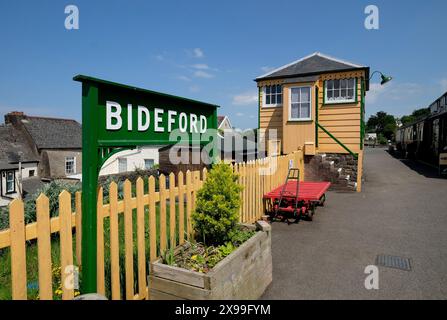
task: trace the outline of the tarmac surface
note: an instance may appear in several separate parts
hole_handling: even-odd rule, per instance
[[[390,155],[384,148],[365,149],[363,193],[328,192],[325,206],[318,208],[312,222],[302,221],[298,224],[289,225],[279,222],[272,223],[273,281],[262,297],[264,299],[447,299],[447,179],[438,178],[435,169],[425,165],[406,160],[400,160]],[[410,258],[411,271],[407,271],[379,266],[379,289],[366,290],[365,285],[365,267],[376,264],[376,256],[382,254]]]

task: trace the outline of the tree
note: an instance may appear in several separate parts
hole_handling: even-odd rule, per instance
[[[396,120],[394,116],[390,115],[383,111],[380,111],[370,117],[367,122],[366,130],[369,132],[374,132],[380,134],[384,136],[388,139],[392,139],[393,136],[396,129]]]
[[[415,122],[415,118],[411,115],[405,115],[403,116],[402,116],[400,120],[401,120],[402,124],[405,125]]]
[[[401,121],[403,125],[411,124],[419,119],[423,118],[429,115],[430,113],[430,109],[428,108],[421,108],[413,111],[411,115],[405,115],[401,117]]]
[[[421,108],[414,111],[413,110],[412,116],[416,118],[417,119],[427,116],[430,114],[430,109],[428,108]]]

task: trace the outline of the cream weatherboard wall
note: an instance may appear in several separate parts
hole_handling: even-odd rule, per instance
[[[277,130],[277,134],[276,138],[282,141],[283,137],[283,106],[271,107],[265,107],[263,102],[264,98],[263,87],[269,85],[273,85],[282,84],[282,81],[265,81],[258,84],[259,88],[259,129],[266,129],[270,130],[274,129]]]
[[[317,85],[319,89],[319,95],[318,123],[322,126],[346,146],[354,153],[360,153],[361,117],[361,82],[365,75],[364,71],[357,71],[353,72],[349,72],[325,74],[321,75]],[[356,84],[357,96],[356,103],[340,104],[325,104],[324,93],[324,81],[332,79],[344,79],[353,77],[357,79]],[[318,132],[318,152],[343,153],[347,153],[347,151],[321,129],[319,127]]]

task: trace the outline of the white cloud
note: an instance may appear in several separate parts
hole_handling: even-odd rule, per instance
[[[244,113],[239,112],[235,114],[237,115],[236,116],[240,117],[244,116]]]
[[[398,82],[391,83],[391,82],[384,85],[380,85],[379,83],[370,83],[370,89],[366,95],[366,103],[372,104],[381,103],[388,103],[391,101],[405,101],[412,97],[418,97],[427,90],[422,85],[414,83],[396,83]]]
[[[380,85],[379,83],[371,83],[370,86],[369,90],[366,95],[365,99],[367,104],[373,104],[375,103],[383,97],[389,87]]]
[[[195,76],[193,77],[202,78],[208,78],[206,79],[212,78],[215,76],[211,74],[202,70],[197,70],[199,71],[195,71],[193,75]]]
[[[444,78],[440,80],[441,91],[443,92],[447,91],[447,78]]]
[[[367,117],[379,111],[384,111],[388,113],[399,117],[407,114],[411,114],[414,110],[421,108],[428,107],[430,103],[440,96],[440,89],[443,84],[445,89],[447,90],[447,79],[440,79],[432,82],[422,83],[410,83],[412,82],[401,83],[395,80],[382,86],[378,83],[370,83],[370,89],[366,94],[366,109]]]
[[[270,72],[270,71],[274,70],[274,67],[264,66],[260,68],[262,69],[261,70],[266,73]]]
[[[192,65],[192,68],[202,70],[206,70],[210,69],[208,65],[206,64],[196,64]]]
[[[249,118],[252,119],[256,118],[255,115],[250,115]]]
[[[193,92],[195,93],[200,91],[200,87],[196,85],[193,85],[189,87],[189,91]]]
[[[175,77],[179,80],[190,82],[191,80],[189,77],[182,75]]]
[[[241,94],[235,95],[232,98],[232,104],[237,106],[250,105],[254,105],[257,103],[258,99],[258,94],[255,92],[246,92]]]
[[[204,53],[202,49],[200,48],[196,48],[194,49],[193,50],[193,56],[196,58],[202,58],[204,57]]]
[[[155,56],[155,59],[159,61],[164,61],[165,58],[164,57],[162,54],[159,54]]]

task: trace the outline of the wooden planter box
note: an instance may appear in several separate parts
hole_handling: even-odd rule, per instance
[[[159,259],[151,264],[150,283],[150,300],[181,299],[195,300],[216,299],[259,299],[272,280],[271,228],[269,224],[264,221],[260,221],[250,228],[258,230],[256,234],[219,263],[209,272],[205,274],[163,264]]]

